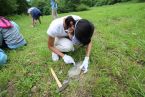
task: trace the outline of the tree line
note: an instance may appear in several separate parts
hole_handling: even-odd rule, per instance
[[[41,11],[42,11],[43,15],[47,15],[51,14],[51,9],[50,0],[0,0],[0,15],[4,15],[3,16],[7,15],[16,14],[20,14],[27,13],[27,9],[32,6],[38,7]],[[130,1],[137,2],[144,2],[145,0],[56,0],[56,1],[58,4],[58,13],[63,13],[75,11],[81,11],[89,9],[89,7],[98,6],[106,5],[110,5],[121,2],[126,2]]]

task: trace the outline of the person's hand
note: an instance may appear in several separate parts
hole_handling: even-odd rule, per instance
[[[74,59],[70,56],[65,54],[63,57],[64,62],[67,64],[69,64],[73,63],[75,65]]]
[[[85,58],[81,66],[80,65],[80,70],[81,68],[84,72],[85,74],[88,70],[89,58],[90,57],[85,57]]]
[[[58,61],[59,60],[59,56],[53,52],[52,53],[52,60],[54,61]]]

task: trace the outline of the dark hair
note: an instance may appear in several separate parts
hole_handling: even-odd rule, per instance
[[[75,23],[78,23],[74,26],[76,26],[75,29],[75,37],[84,45],[86,45],[90,43],[92,35],[93,35],[94,31],[94,25],[92,23],[85,19],[81,19],[77,22]]]
[[[70,21],[71,23],[72,21],[74,26],[75,22],[75,21],[72,16],[68,16],[65,20],[66,28],[68,29],[70,27],[71,27]]]

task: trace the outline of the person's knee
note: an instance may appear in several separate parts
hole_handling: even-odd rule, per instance
[[[2,65],[6,63],[7,61],[7,55],[5,53],[1,52],[0,53],[0,65]]]
[[[58,45],[55,47],[60,50],[62,52],[67,52],[74,51],[74,50],[73,46],[68,45],[70,46],[68,46]]]
[[[58,49],[62,52],[69,52],[74,50],[74,48],[73,43],[68,39],[66,38],[62,38],[58,40],[55,46],[56,46],[57,50]]]

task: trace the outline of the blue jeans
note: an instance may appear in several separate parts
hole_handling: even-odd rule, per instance
[[[6,63],[7,59],[7,56],[1,48],[0,50],[0,66]]]

